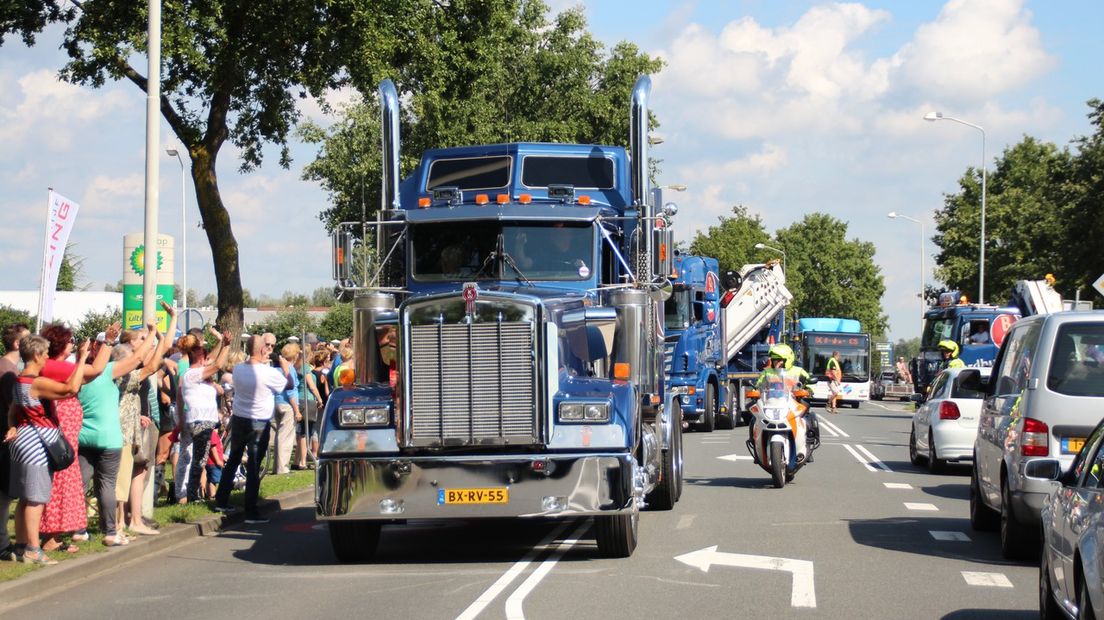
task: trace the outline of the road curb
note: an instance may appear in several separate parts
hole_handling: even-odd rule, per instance
[[[212,535],[225,528],[244,521],[244,514],[240,512],[230,515],[212,514],[193,522],[164,525],[159,536],[131,538],[130,544],[72,560],[63,561],[54,566],[41,568],[16,579],[0,584],[0,612],[52,594],[71,589],[75,584],[89,579],[105,571],[129,564],[185,542],[192,538]],[[300,506],[313,500],[314,490],[312,486],[299,490],[289,491],[273,497],[260,500],[258,507],[261,514],[269,514]]]

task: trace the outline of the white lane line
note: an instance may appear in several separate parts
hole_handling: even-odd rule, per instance
[[[938,541],[971,542],[971,539],[965,533],[956,531],[928,531],[932,538]]]
[[[507,587],[514,581],[521,572],[525,570],[538,554],[545,550],[546,546],[558,537],[566,528],[569,523],[565,522],[559,525],[510,568],[489,588],[485,591],[466,609],[458,616],[456,620],[471,620],[475,618]]]
[[[854,457],[855,459],[870,471],[873,472],[877,470],[867,462],[850,444],[843,443],[845,444],[839,444],[846,448]]]
[[[894,471],[878,459],[868,450],[863,446],[859,444],[856,444],[856,448],[870,459],[871,463],[884,471],[892,473]]]
[[[831,436],[832,437],[837,437],[837,439],[840,435],[838,433],[827,426],[823,424],[820,425],[824,428],[822,429],[827,432],[827,434]]]
[[[679,530],[687,529],[691,527],[696,517],[696,514],[688,514],[680,517],[680,518],[675,528]]]
[[[530,575],[506,601],[506,616],[508,620],[524,620],[523,603],[528,595],[552,569],[566,552],[577,543],[579,538],[590,526],[590,521],[584,519],[568,538],[561,542],[553,553]]]
[[[992,587],[1013,588],[1013,585],[1007,577],[1001,573],[994,573],[961,571],[962,576],[968,585],[987,587]]]
[[[900,483],[884,482],[884,486],[889,489],[899,489],[910,490],[914,487],[907,483]]]
[[[850,437],[850,435],[845,432],[839,427],[833,423],[825,419],[825,416],[817,416],[820,423],[836,433],[840,436],[845,437]]]
[[[749,455],[742,455],[733,454],[729,455],[715,457],[720,460],[733,461],[741,461],[745,460],[749,461],[753,460],[753,457]]]
[[[932,504],[928,503],[919,503],[905,502],[904,505],[907,509],[917,511],[939,511],[938,507]]]

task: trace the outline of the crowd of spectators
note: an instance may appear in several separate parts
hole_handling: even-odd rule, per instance
[[[176,332],[176,311],[162,304],[170,319],[164,335],[151,324],[124,331],[116,322],[91,341],[76,342],[68,325],[50,324],[34,335],[26,324],[1,325],[4,353],[0,362],[0,560],[55,565],[49,553],[78,553],[77,542],[90,540],[89,516],[98,521],[98,535],[107,547],[128,545],[131,535],[156,536],[160,532],[143,501],[151,485],[157,498],[169,503],[212,502],[214,510],[230,513],[230,492],[243,486],[246,523],[266,523],[258,508],[260,469],[266,453],[273,455],[274,474],[309,468],[318,449],[317,418],[340,375],[334,373],[352,357],[347,341],[320,342],[311,335],[302,345],[294,336],[279,348],[275,334],[242,335],[242,351],[233,351],[233,335],[210,328]],[[75,456],[71,463],[58,461],[55,447],[67,442]],[[14,541],[7,527],[14,501]]]

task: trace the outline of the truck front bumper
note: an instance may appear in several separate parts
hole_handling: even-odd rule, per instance
[[[326,520],[372,520],[565,516],[611,514],[631,511],[633,507],[635,460],[628,453],[581,455],[513,455],[492,460],[486,456],[458,457],[321,457],[316,467],[316,518]],[[504,489],[508,500],[504,503],[450,503],[449,490],[495,490],[497,497]]]

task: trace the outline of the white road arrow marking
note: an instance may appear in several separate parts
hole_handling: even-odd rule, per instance
[[[723,552],[717,552],[717,546],[713,546],[675,557],[678,561],[706,572],[713,564],[726,566],[766,570],[773,570],[791,572],[793,580],[792,585],[791,606],[816,608],[814,573],[814,564],[810,561]]]
[[[754,459],[749,455],[741,455],[733,454],[731,455],[727,455],[716,457],[721,460],[732,461],[741,461],[745,460],[750,461]]]

